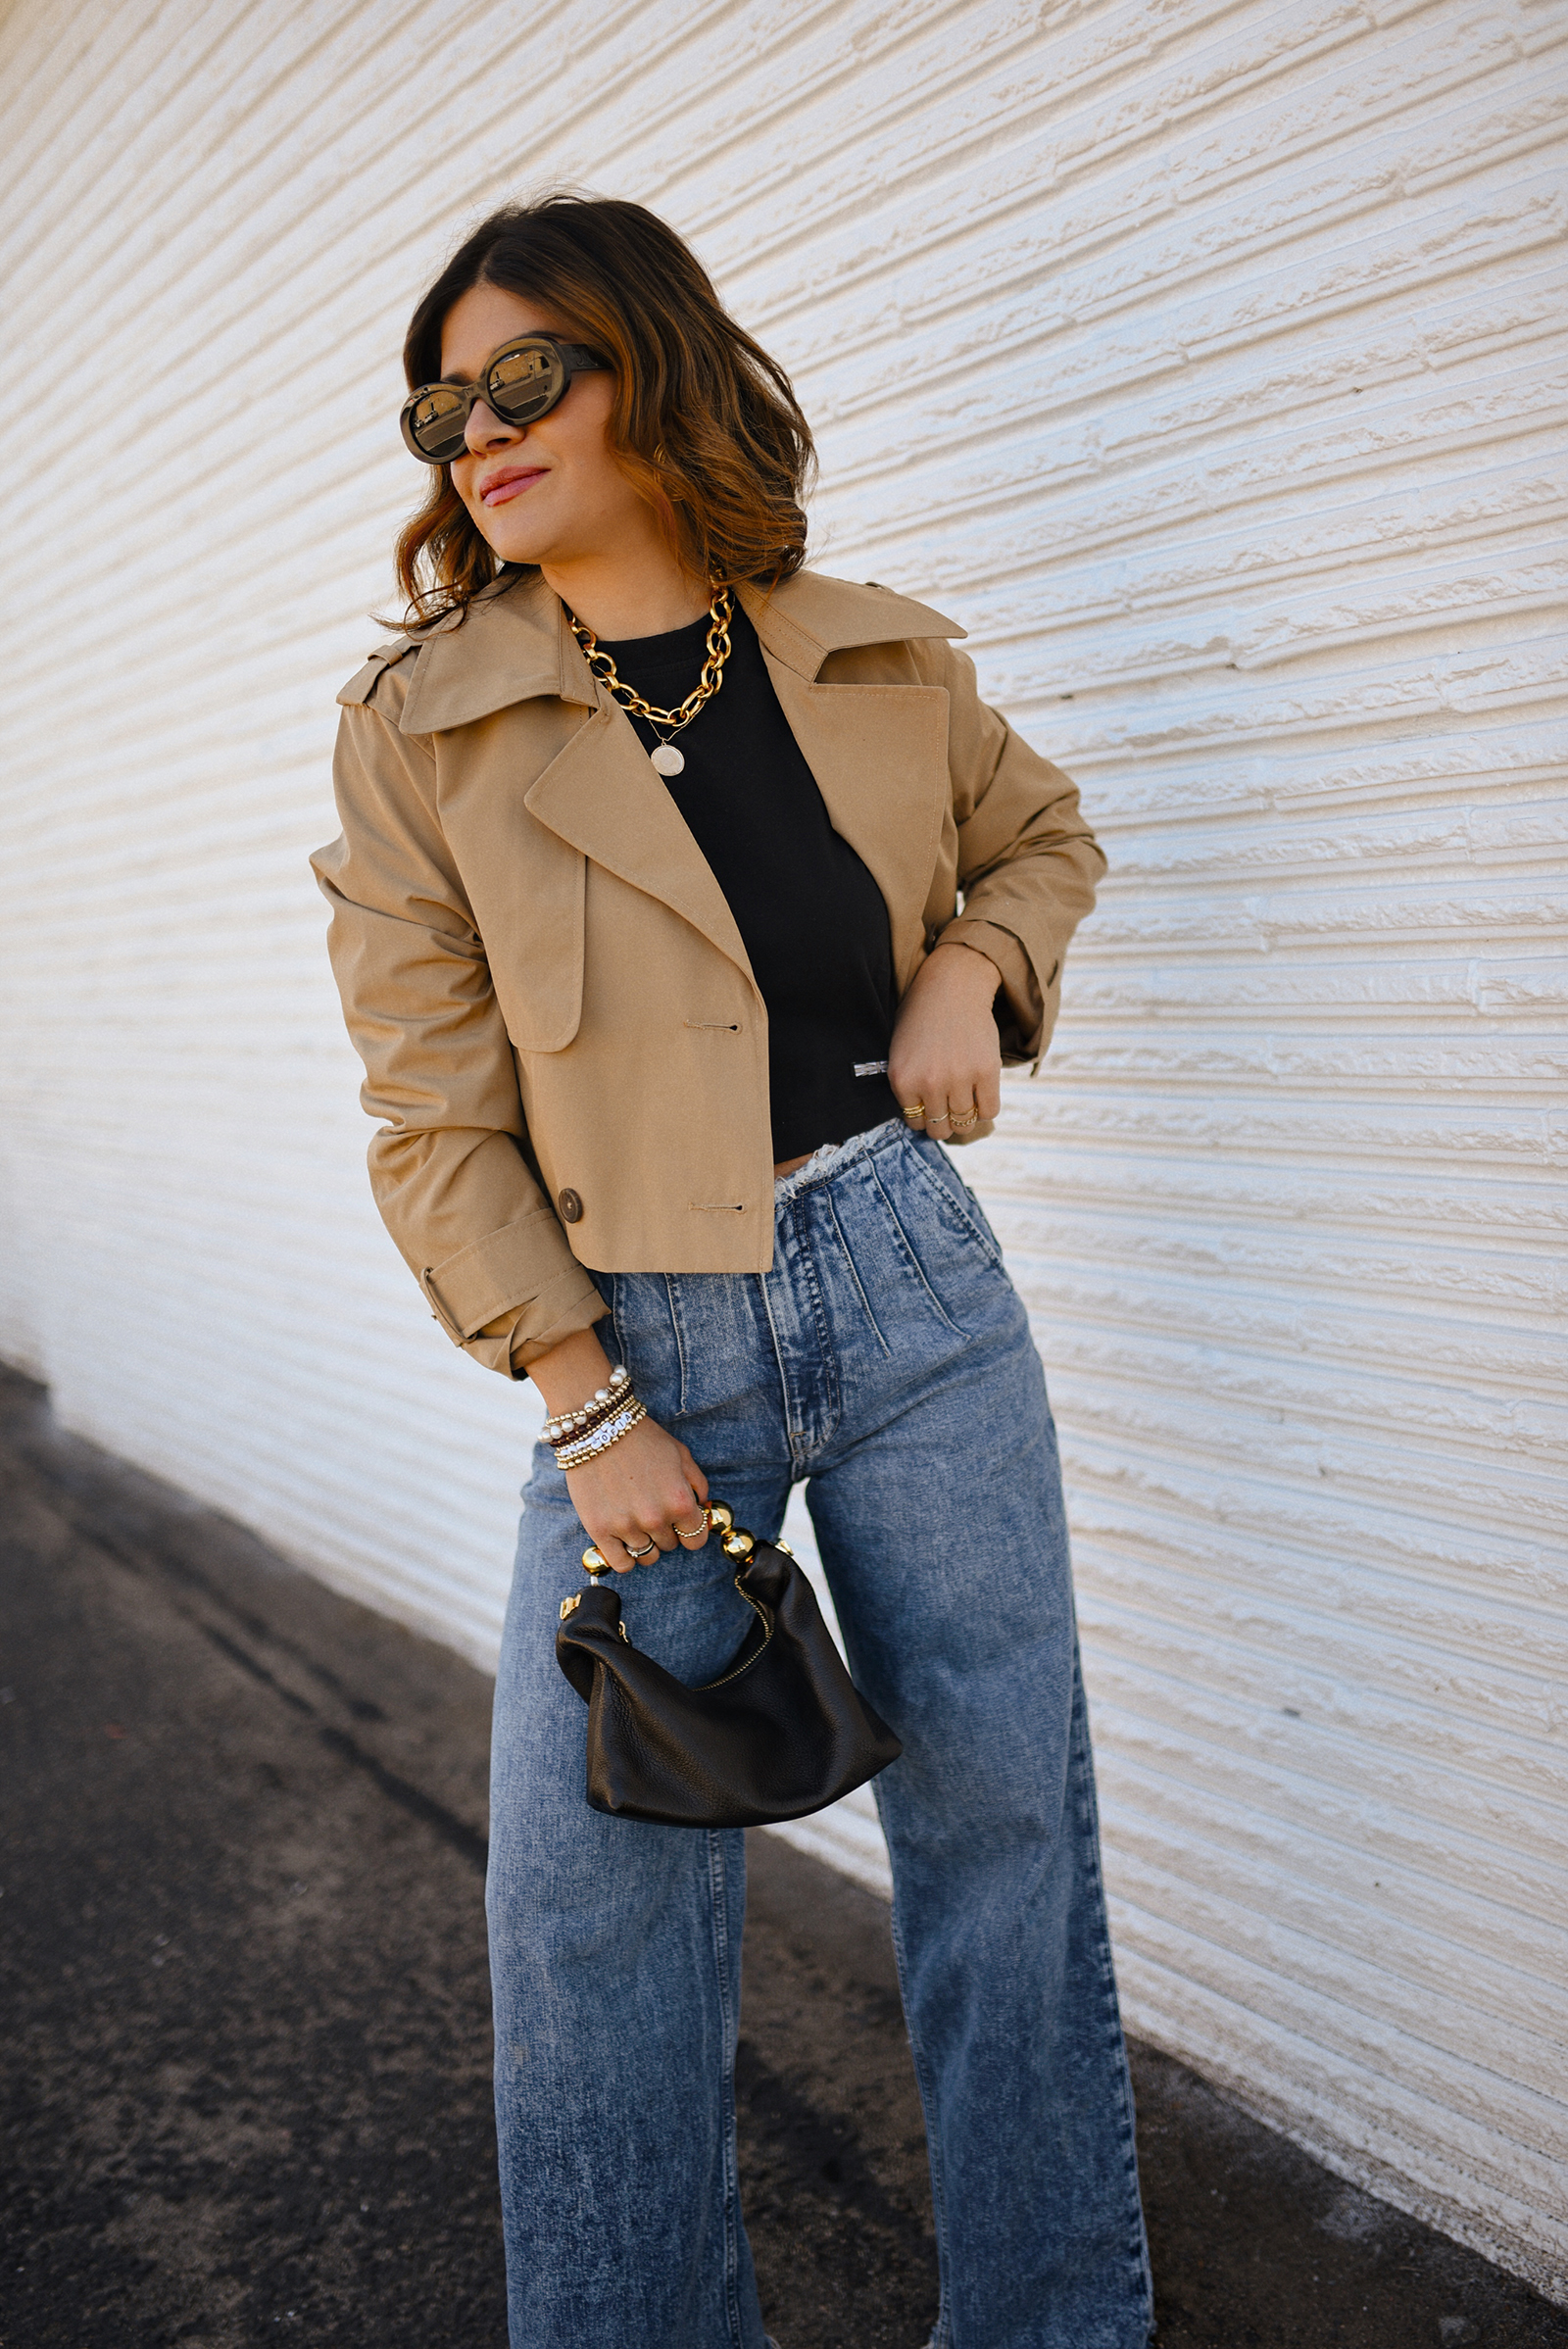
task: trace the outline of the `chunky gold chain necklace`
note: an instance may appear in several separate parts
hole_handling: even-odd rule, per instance
[[[568,621],[592,672],[625,710],[647,720],[656,730],[666,729],[650,759],[657,772],[669,778],[682,772],[686,761],[671,737],[685,728],[721,686],[724,666],[731,651],[729,627],[733,607],[731,591],[727,586],[718,586],[711,602],[704,666],[697,686],[675,710],[652,706],[636,689],[619,679],[612,658],[600,649],[595,633],[568,611]]]

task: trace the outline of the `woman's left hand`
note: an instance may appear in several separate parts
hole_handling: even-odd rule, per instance
[[[956,942],[937,946],[917,972],[900,1005],[889,1054],[889,1081],[911,1128],[945,1141],[970,1141],[991,1133],[1001,1106],[1001,1044],[992,1006],[1001,981],[996,966],[979,951]]]

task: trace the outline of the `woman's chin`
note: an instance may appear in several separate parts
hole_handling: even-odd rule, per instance
[[[519,565],[536,564],[551,554],[550,533],[495,526],[492,517],[488,517],[482,534],[498,559],[505,563]]]

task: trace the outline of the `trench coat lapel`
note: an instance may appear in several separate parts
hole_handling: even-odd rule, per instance
[[[665,904],[706,936],[752,980],[750,960],[726,898],[663,782],[654,768],[626,715],[614,704],[603,704],[575,733],[527,792],[523,801],[530,813],[594,861]]]
[[[820,790],[833,828],[857,852],[877,883],[889,909],[893,961],[901,991],[911,975],[923,941],[924,909],[940,849],[944,813],[951,801],[947,760],[948,694],[942,686],[806,683],[793,669],[768,661],[784,715]]]
[[[783,712],[820,790],[832,826],[858,855],[878,884],[889,910],[894,968],[901,991],[912,975],[924,939],[924,912],[952,794],[948,766],[948,694],[941,686],[814,682],[822,661],[830,652],[914,637],[959,637],[964,631],[925,607],[888,592],[802,573],[770,597],[744,585],[740,596],[756,627]]]
[[[481,719],[545,694],[583,706],[591,713],[523,796],[530,813],[596,863],[671,906],[752,978],[750,961],[727,901],[661,777],[656,773],[627,717],[595,682],[559,601],[538,574],[525,574],[477,598],[462,627],[437,626],[424,640],[400,724],[408,732],[435,731]]]

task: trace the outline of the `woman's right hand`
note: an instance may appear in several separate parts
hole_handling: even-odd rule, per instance
[[[694,1552],[704,1547],[710,1531],[705,1513],[708,1482],[686,1445],[650,1418],[643,1421],[591,1461],[566,1472],[568,1493],[589,1537],[616,1572],[625,1572],[653,1557],[650,1550],[641,1558],[630,1555],[652,1542],[662,1553],[679,1546]]]
[[[589,1538],[618,1573],[639,1562],[630,1552],[643,1550],[645,1559],[679,1546],[698,1551],[708,1540],[707,1480],[686,1446],[652,1419],[644,1419],[593,1459],[566,1472],[568,1493]],[[572,1333],[533,1362],[529,1373],[553,1415],[571,1411],[607,1387],[612,1372],[593,1327]]]

